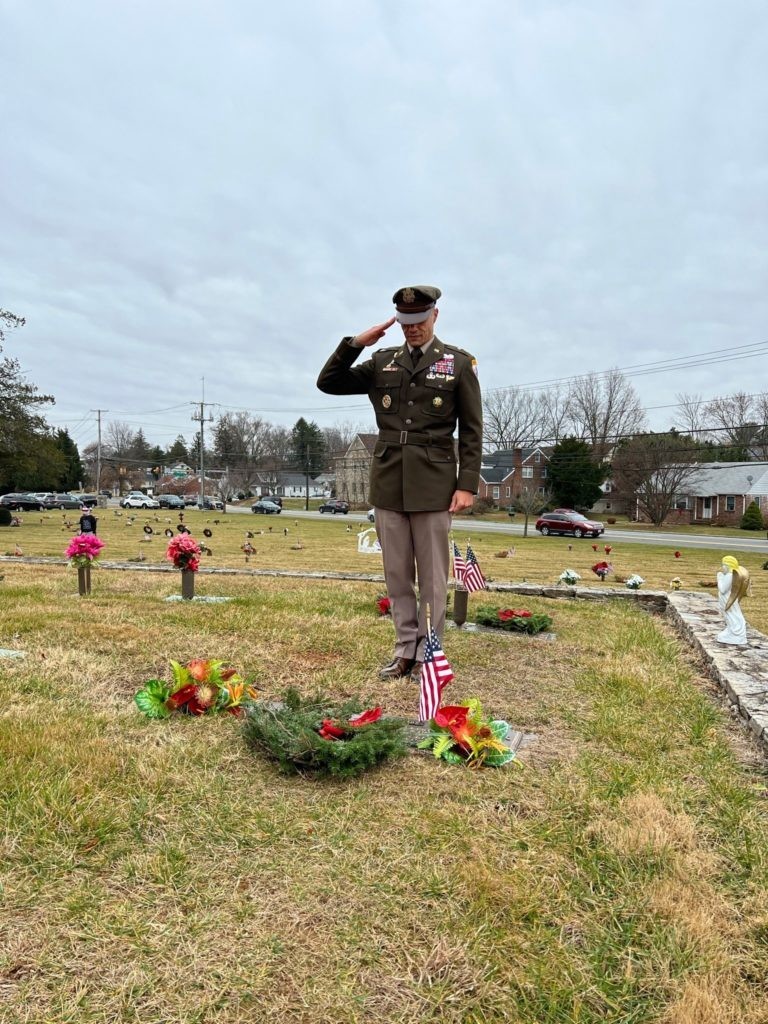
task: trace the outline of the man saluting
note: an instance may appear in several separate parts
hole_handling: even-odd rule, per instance
[[[371,465],[370,491],[396,634],[394,657],[380,672],[381,679],[396,678],[420,672],[426,634],[426,607],[429,603],[434,631],[441,638],[444,626],[449,566],[449,534],[452,514],[470,507],[478,490],[482,444],[482,406],[476,360],[466,351],[443,343],[434,334],[440,288],[419,285],[401,288],[393,295],[396,316],[353,337],[345,337],[323,368],[318,379],[319,390],[332,395],[367,394],[373,406],[379,431]],[[364,349],[375,345],[397,320],[401,326],[405,341],[400,346],[375,350],[358,366],[353,365]],[[452,437],[458,424],[458,446]]]

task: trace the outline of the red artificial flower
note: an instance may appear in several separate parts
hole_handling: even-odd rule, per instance
[[[598,545],[594,544],[592,546],[593,551],[595,551],[595,553],[598,549]]]
[[[436,712],[434,718],[435,724],[442,728],[448,729],[456,741],[468,754],[471,750],[471,732],[468,721],[469,711],[468,706],[445,706]]]
[[[386,596],[377,599],[377,606],[379,613],[383,616],[389,614],[391,610],[391,603],[390,599]]]
[[[676,559],[681,557],[681,552],[677,550],[674,552],[674,556]]]
[[[371,724],[379,720],[382,715],[382,708],[378,706],[374,708],[366,710],[356,715],[350,716],[348,724],[352,727],[356,728]]]
[[[199,682],[203,682],[207,678],[210,668],[210,660],[198,659],[194,659],[187,663],[186,667],[193,679]]]
[[[604,548],[606,555],[610,554],[612,550],[612,546],[610,545],[605,545]]]
[[[533,616],[530,611],[522,609],[506,609],[498,611],[498,618],[502,621],[507,621],[515,617],[525,618]]]
[[[324,719],[318,732],[323,739],[334,740],[341,738],[345,735],[345,730],[342,728],[331,719]]]

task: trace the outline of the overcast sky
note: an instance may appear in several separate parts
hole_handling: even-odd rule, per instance
[[[95,438],[94,408],[143,430],[152,444],[194,435],[190,402],[200,402],[202,377],[212,414],[241,407],[287,426],[303,415],[325,426],[339,420],[372,423],[365,398],[333,399],[315,390],[317,372],[340,338],[388,318],[394,289],[417,282],[441,286],[439,335],[478,357],[482,387],[522,384],[768,342],[768,6],[764,0],[369,0],[61,0],[0,0],[0,111],[3,125],[0,254],[0,305],[28,319],[5,343],[33,382],[57,399],[47,418],[84,445]],[[631,378],[647,408],[669,406],[681,391],[705,396],[768,390],[768,343],[759,356]],[[675,410],[658,408],[651,422],[665,427]]]

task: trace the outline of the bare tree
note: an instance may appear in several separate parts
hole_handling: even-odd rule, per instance
[[[646,417],[638,396],[633,387],[619,369],[615,368],[603,374],[591,373],[574,381],[569,391],[568,406],[572,426],[577,436],[591,444],[596,458],[600,460],[606,458],[620,438],[639,432],[645,425]]]
[[[760,434],[760,425],[755,418],[758,414],[753,396],[744,392],[737,392],[732,395],[714,399],[707,405],[706,410],[715,430],[718,443],[729,445],[737,449],[737,456],[746,459],[753,444]]]
[[[685,493],[686,485],[696,473],[699,464],[691,462],[689,438],[673,433],[640,435],[622,443],[614,455],[612,469],[612,478],[615,489],[631,508],[636,506],[654,525],[662,525],[666,518],[675,507],[678,499]]]
[[[244,411],[221,415],[214,429],[215,444],[214,449],[220,464],[225,468],[226,484],[230,489],[241,490],[247,492],[253,490],[261,464],[270,453],[271,425],[261,418]]]
[[[691,435],[701,441],[705,440],[708,426],[707,405],[700,394],[677,393],[676,398],[678,404],[676,413],[673,420],[673,425],[679,428],[683,433]]]
[[[335,422],[331,427],[322,428],[326,444],[326,449],[329,471],[332,467],[334,459],[342,457],[348,450],[357,435],[361,433],[373,433],[376,429],[368,425],[347,420]]]
[[[544,391],[540,394],[539,399],[541,422],[541,440],[553,446],[557,444],[570,432],[569,427],[570,417],[568,392],[558,386]]]
[[[759,432],[753,444],[753,450],[758,459],[768,462],[768,393],[763,392],[755,397],[755,407],[756,417],[759,422]]]
[[[493,389],[485,393],[483,398],[484,420],[484,441],[489,446],[504,449],[512,449],[528,445],[543,432],[543,417],[540,398],[533,393],[516,388]]]
[[[552,500],[552,494],[550,491],[540,492],[535,488],[526,488],[522,489],[520,493],[514,497],[514,502],[515,510],[525,515],[523,536],[527,537],[529,520],[530,516],[538,516],[541,512]]]

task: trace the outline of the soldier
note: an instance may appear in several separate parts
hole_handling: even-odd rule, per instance
[[[482,406],[476,361],[468,352],[443,343],[433,334],[441,291],[436,287],[419,285],[401,288],[393,295],[397,315],[355,337],[345,337],[319,374],[318,388],[331,395],[367,394],[374,408],[379,431],[371,465],[370,490],[396,633],[395,657],[380,672],[381,679],[398,678],[420,672],[426,633],[426,604],[430,605],[434,630],[440,637],[444,627],[449,567],[449,533],[452,514],[470,507],[478,490],[482,439]],[[405,337],[404,345],[377,350],[358,366],[353,366],[361,351],[380,340],[397,319]],[[458,466],[453,434],[458,422]],[[419,603],[414,587],[418,573]]]

